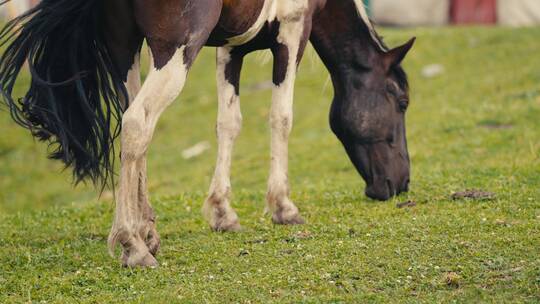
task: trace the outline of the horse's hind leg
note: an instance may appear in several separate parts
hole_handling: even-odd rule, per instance
[[[147,202],[145,182],[145,163],[146,153],[159,117],[181,91],[185,82],[187,71],[187,66],[184,61],[185,46],[177,49],[173,58],[160,70],[155,69],[151,70],[146,81],[138,95],[125,113],[122,120],[121,151],[121,169],[119,190],[115,218],[109,241],[111,248],[118,241],[124,249],[123,261],[126,266],[156,266],[157,262],[146,242],[145,236],[149,232],[147,219],[149,208]]]
[[[140,60],[141,48],[143,41],[143,37],[135,21],[133,11],[128,10],[131,6],[124,2],[117,1],[115,2],[107,2],[107,11],[116,12],[121,12],[121,14],[116,13],[108,15],[106,21],[107,26],[110,30],[106,31],[106,38],[109,50],[116,67],[124,81],[124,85],[127,91],[127,96],[121,96],[123,110],[125,111],[134,101],[141,89],[141,81]],[[155,225],[155,218],[154,213],[148,199],[146,183],[146,158],[142,157],[137,163],[137,171],[139,171],[138,194],[138,207],[142,213],[143,222],[140,235],[145,242],[151,254],[155,256],[159,248],[160,240]],[[123,250],[122,256],[122,260],[126,265],[128,256],[128,252]],[[122,24],[122,26],[117,26],[117,24]]]
[[[244,54],[238,53],[229,48],[218,48],[217,53],[218,112],[216,131],[218,139],[218,153],[215,171],[210,188],[209,195],[204,205],[203,210],[212,230],[217,231],[236,231],[240,229],[237,215],[230,205],[230,194],[231,190],[230,175],[230,170],[233,146],[235,140],[240,133],[242,122],[242,117],[240,108],[239,89],[239,81],[242,62]]]
[[[145,242],[150,252],[154,257],[156,256],[160,246],[160,238],[156,228],[156,217],[149,200],[147,186],[147,169],[146,156],[143,156],[136,164],[138,172],[140,172],[138,186],[138,205],[142,212],[143,219],[146,224],[146,228],[141,230],[141,237]],[[141,88],[140,55],[140,46],[139,51],[135,54],[133,63],[126,76],[125,86],[127,90],[128,100],[124,102],[124,106],[127,110],[129,104],[133,103]],[[122,260],[124,264],[127,264],[128,253],[124,250],[122,254]]]
[[[124,250],[124,265],[129,266],[156,266],[157,262],[144,238],[148,228],[145,218],[146,205],[141,206],[140,190],[145,188],[144,183],[146,179],[144,167],[145,157],[159,117],[181,91],[184,85],[189,67],[204,44],[219,18],[219,2],[211,0],[182,1],[182,10],[189,10],[190,14],[178,15],[177,1],[167,2],[174,7],[167,7],[167,4],[154,4],[144,1],[136,2],[136,15],[153,55],[153,67],[139,93],[125,113],[122,120],[120,185],[117,200],[115,217],[109,240],[110,248],[114,248],[116,243],[120,243]]]

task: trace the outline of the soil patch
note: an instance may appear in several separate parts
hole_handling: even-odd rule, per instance
[[[487,191],[474,189],[464,191],[460,192],[453,193],[451,197],[454,200],[466,199],[481,200],[491,200],[495,198],[495,194]]]
[[[416,202],[412,201],[405,201],[407,202],[398,203],[396,206],[396,207],[401,209],[402,208],[409,208],[414,207],[418,204]]]

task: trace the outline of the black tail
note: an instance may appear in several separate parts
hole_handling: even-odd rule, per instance
[[[0,48],[6,49],[0,58],[0,92],[13,118],[17,123],[31,131],[34,136],[43,141],[49,141],[51,149],[50,158],[61,160],[68,166],[72,166],[75,183],[87,178],[104,186],[113,182],[114,158],[114,139],[120,134],[121,100],[127,95],[122,80],[116,72],[105,43],[103,31],[102,0],[43,0],[38,6],[7,24],[0,32]],[[25,96],[17,99],[12,97],[15,84],[25,62],[28,62],[32,78],[31,83]],[[0,1],[0,6],[9,1]]]

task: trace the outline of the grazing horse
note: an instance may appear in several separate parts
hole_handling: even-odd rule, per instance
[[[288,168],[288,140],[293,120],[293,92],[297,68],[309,39],[331,74],[335,95],[330,114],[331,128],[342,143],[352,162],[367,184],[366,194],[374,199],[385,200],[409,188],[409,164],[405,128],[405,111],[408,105],[408,87],[406,75],[400,65],[415,40],[392,50],[386,48],[370,23],[361,0],[43,0],[38,6],[7,24],[0,33],[1,45],[6,48],[0,59],[0,90],[13,118],[38,138],[49,142],[55,149],[50,156],[72,166],[76,183],[87,178],[104,186],[113,183],[114,139],[121,136],[121,166],[114,222],[108,239],[111,252],[118,243],[122,246],[122,263],[127,266],[156,266],[160,240],[155,225],[155,216],[149,203],[146,182],[146,155],[159,117],[181,92],[189,70],[202,46],[217,47],[218,116],[217,121],[218,151],[217,164],[204,210],[212,229],[216,231],[232,231],[240,229],[238,218],[229,201],[231,153],[242,124],[239,95],[239,81],[244,55],[257,50],[270,49],[274,57],[272,106],[270,114],[271,136],[271,160],[267,200],[275,224],[300,224],[304,222],[289,195]],[[29,63],[32,79],[26,95],[17,100],[12,97],[15,83],[25,62]],[[141,85],[139,58],[144,39],[149,46],[152,62],[146,81]]]

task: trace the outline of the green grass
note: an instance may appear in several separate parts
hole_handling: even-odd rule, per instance
[[[387,203],[369,201],[363,194],[363,184],[329,129],[327,119],[332,92],[327,73],[311,49],[300,68],[296,94],[294,131],[291,139],[290,176],[293,197],[309,224],[297,227],[274,227],[263,213],[266,180],[269,163],[269,133],[267,121],[271,92],[249,90],[253,85],[270,79],[271,65],[260,54],[249,57],[243,75],[244,128],[236,146],[233,165],[233,199],[245,231],[237,234],[211,234],[199,211],[213,171],[216,148],[214,133],[216,112],[213,50],[205,50],[197,61],[182,97],[162,116],[149,157],[149,184],[162,238],[161,266],[158,270],[125,269],[107,255],[106,240],[113,212],[112,194],[106,193],[99,199],[94,188],[83,186],[71,189],[69,172],[61,173],[62,165],[45,159],[46,146],[34,142],[25,131],[15,126],[4,112],[0,116],[0,303],[41,302],[55,303],[78,302],[102,303],[121,302],[161,303],[190,302],[195,303],[370,302],[540,302],[540,39],[540,29],[455,28],[445,29],[383,30],[389,44],[395,45],[416,34],[419,42],[405,63],[411,79],[412,103],[408,117],[409,144],[413,167],[411,192]],[[450,200],[452,192],[476,187],[496,193],[496,199],[490,201]],[[201,141],[210,141],[213,149],[190,161],[181,158],[181,151]],[[433,62],[445,65],[445,74],[425,80],[420,69]],[[413,208],[397,209],[396,203],[409,200],[419,203]],[[485,127],[500,124],[511,126],[503,128]]]

